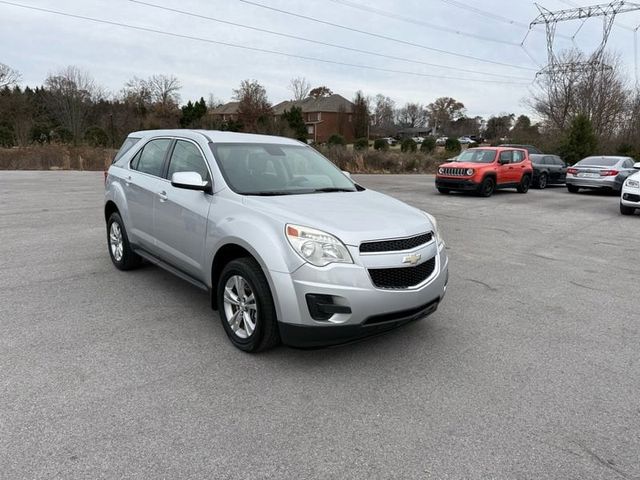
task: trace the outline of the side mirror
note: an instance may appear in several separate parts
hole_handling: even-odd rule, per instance
[[[639,170],[640,170],[640,162],[636,163],[635,163],[633,167],[634,169]]]
[[[171,182],[172,186],[183,189],[201,191],[209,193],[211,192],[211,187],[209,183],[204,181],[199,173],[195,172],[177,172],[172,175]]]
[[[350,179],[352,179],[350,172],[346,171],[342,171],[343,174]]]

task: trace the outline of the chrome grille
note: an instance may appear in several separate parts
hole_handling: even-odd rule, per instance
[[[460,168],[446,167],[441,169],[442,171],[442,175],[453,176],[467,176],[465,168]]]
[[[410,250],[422,245],[426,244],[432,241],[433,235],[431,231],[423,234],[411,237],[401,239],[387,240],[371,242],[365,242],[360,245],[360,253],[374,253]]]

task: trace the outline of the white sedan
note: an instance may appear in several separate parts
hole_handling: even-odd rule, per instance
[[[626,215],[632,215],[636,209],[640,209],[640,171],[632,175],[627,178],[624,183],[621,191],[620,208],[621,214]],[[635,169],[640,170],[640,163],[636,163],[634,166]]]

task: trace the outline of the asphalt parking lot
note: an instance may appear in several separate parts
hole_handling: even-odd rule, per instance
[[[452,272],[447,297],[435,315],[383,336],[339,348],[305,351],[282,347],[257,356],[243,353],[232,347],[203,292],[151,265],[127,274],[114,269],[107,253],[102,209],[103,177],[101,172],[0,172],[0,477],[8,479],[147,478],[258,479],[264,478],[605,479],[640,479],[640,243],[640,215],[621,217],[616,196],[568,193],[561,187],[521,195],[507,190],[487,199],[461,195],[439,196],[429,176],[358,176],[361,184],[390,194],[436,215],[447,242]]]

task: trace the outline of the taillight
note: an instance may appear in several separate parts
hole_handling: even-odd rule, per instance
[[[619,173],[619,171],[615,170],[601,170],[600,173],[601,176],[617,176]]]
[[[574,175],[578,173],[578,169],[574,168],[568,168],[567,171],[568,174],[570,174]]]

